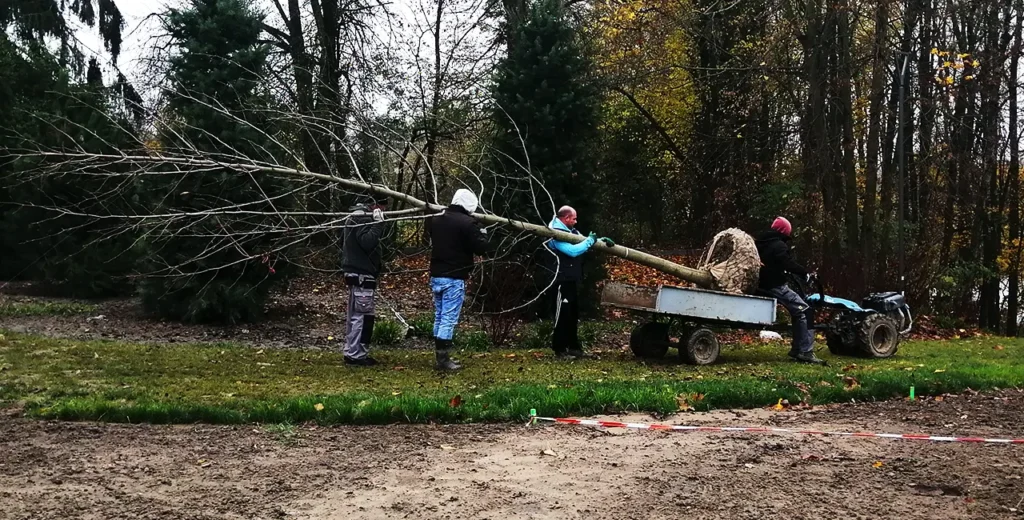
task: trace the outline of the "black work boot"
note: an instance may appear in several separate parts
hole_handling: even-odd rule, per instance
[[[435,339],[435,351],[436,363],[435,368],[439,370],[450,371],[461,370],[462,366],[451,358],[451,348],[454,343],[450,340]]]
[[[346,356],[344,359],[344,364],[348,365],[359,366],[374,366],[379,363],[372,357],[368,356],[361,358],[351,358]]]

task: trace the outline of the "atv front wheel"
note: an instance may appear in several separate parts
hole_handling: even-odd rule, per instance
[[[829,350],[833,355],[842,356],[851,356],[856,354],[854,346],[845,341],[839,334],[828,331],[825,334],[826,340],[826,344]]]
[[[895,320],[888,316],[878,313],[873,313],[867,315],[857,326],[854,345],[861,355],[871,358],[888,358],[896,353],[900,340],[899,330]]]

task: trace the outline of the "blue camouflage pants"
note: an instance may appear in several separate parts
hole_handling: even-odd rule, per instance
[[[433,296],[435,311],[434,327],[433,332],[435,338],[443,340],[452,340],[458,322],[465,295],[465,280],[448,278],[430,278],[431,289]]]

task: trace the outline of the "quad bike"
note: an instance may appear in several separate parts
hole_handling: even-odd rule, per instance
[[[812,330],[823,331],[829,351],[835,355],[875,358],[886,358],[895,355],[902,337],[911,330],[913,321],[910,309],[901,293],[893,292],[871,293],[859,305],[853,301],[825,295],[817,275],[808,275],[804,280],[791,276],[791,287],[811,306],[808,315]],[[816,316],[827,311],[831,312],[832,318],[825,323],[817,323]]]

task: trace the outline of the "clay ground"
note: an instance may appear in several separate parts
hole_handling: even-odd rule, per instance
[[[937,444],[914,441],[810,437],[780,434],[725,434],[606,430],[569,426],[484,425],[355,427],[163,426],[43,422],[15,417],[0,418],[0,519],[73,518],[341,518],[480,519],[523,518],[1021,518],[1024,498],[1024,445]],[[1024,393],[1012,389],[994,394],[950,396],[941,401],[849,404],[798,411],[748,410],[674,416],[668,422],[795,426],[834,430],[948,433],[1021,437]]]

